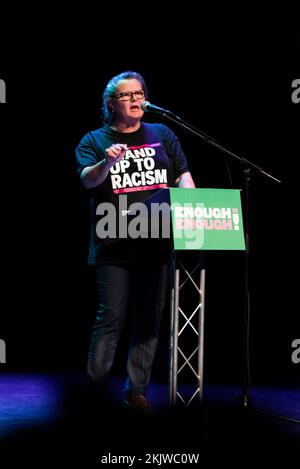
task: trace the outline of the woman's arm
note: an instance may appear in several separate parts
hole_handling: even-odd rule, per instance
[[[82,182],[85,188],[91,189],[100,185],[106,178],[108,174],[111,167],[117,162],[124,157],[125,153],[127,149],[127,145],[123,144],[113,144],[112,146],[106,149],[106,159],[92,166],[88,166],[83,169],[80,176]]]
[[[185,172],[175,180],[175,183],[176,187],[183,188],[194,188],[196,187],[191,174],[190,172]]]

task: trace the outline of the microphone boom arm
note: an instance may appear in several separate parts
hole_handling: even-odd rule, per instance
[[[214,139],[202,132],[197,129],[181,119],[181,118],[177,116],[170,111],[160,112],[163,116],[179,125],[193,134],[201,138],[208,144],[214,147],[233,158],[238,160],[244,165],[251,168],[274,181],[280,184],[282,181],[268,173],[260,167],[245,158],[239,156],[218,143]]]

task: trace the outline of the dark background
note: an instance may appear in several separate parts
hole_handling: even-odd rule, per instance
[[[76,175],[74,149],[85,132],[100,126],[100,96],[107,82],[115,74],[131,69],[141,72],[147,82],[150,102],[171,110],[188,122],[210,135],[230,150],[250,160],[283,181],[280,185],[254,173],[251,178],[249,215],[250,233],[251,364],[253,383],[297,383],[300,366],[291,362],[291,342],[300,336],[299,306],[296,300],[297,232],[288,236],[289,229],[296,226],[297,211],[289,212],[297,194],[292,178],[296,171],[294,164],[299,155],[297,138],[300,106],[291,102],[292,81],[299,76],[299,33],[296,4],[287,4],[281,9],[257,4],[233,6],[223,5],[176,8],[164,13],[149,5],[145,10],[132,4],[97,10],[72,7],[67,13],[45,9],[15,13],[11,10],[9,28],[1,28],[3,49],[1,60],[0,77],[7,82],[7,105],[1,105],[1,156],[2,166],[1,197],[4,240],[1,247],[3,286],[0,336],[7,344],[7,364],[1,365],[1,371],[84,371],[90,330],[94,316],[94,294],[91,275],[86,266],[88,239],[88,199]],[[207,382],[230,383],[241,379],[243,332],[243,254],[236,252],[209,252],[207,256],[207,291],[205,369]],[[243,167],[236,161],[229,159],[174,124],[166,122],[179,136],[197,187],[243,188]],[[166,383],[168,367],[168,313],[166,313],[154,373],[155,379]],[[125,338],[121,345],[115,369],[125,372]],[[9,26],[4,13],[1,26]],[[152,121],[154,117],[147,113],[145,120]]]

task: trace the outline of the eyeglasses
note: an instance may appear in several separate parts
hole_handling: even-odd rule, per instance
[[[139,100],[144,98],[145,94],[143,90],[137,90],[139,91],[129,92],[122,92],[114,96],[114,98],[119,100],[122,101],[129,101],[133,99],[133,97],[134,97]]]

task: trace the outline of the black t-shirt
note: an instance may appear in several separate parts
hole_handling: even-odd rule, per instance
[[[86,134],[80,142],[75,151],[77,161],[78,175],[86,166],[92,166],[106,159],[105,149],[116,143],[127,144],[128,149],[123,159],[115,164],[102,184],[90,191],[91,199],[91,232],[88,264],[144,262],[163,262],[168,259],[171,251],[170,242],[166,240],[139,238],[132,239],[119,233],[120,218],[133,203],[143,201],[160,189],[170,187],[174,187],[176,179],[185,172],[189,170],[186,159],[178,139],[171,129],[161,124],[142,123],[138,130],[130,133],[119,133],[106,126]],[[113,235],[108,238],[104,238],[101,229],[108,231],[108,224]],[[112,217],[115,212],[116,224],[114,228]],[[105,226],[103,216],[109,222]],[[108,218],[108,211],[112,216]],[[130,219],[131,215],[125,216]]]

